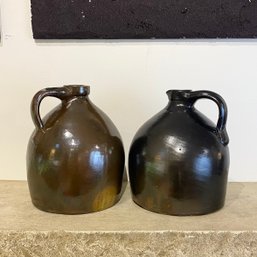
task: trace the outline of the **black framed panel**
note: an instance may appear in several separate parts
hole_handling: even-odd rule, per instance
[[[148,39],[155,38],[159,39],[178,38],[253,38],[257,37],[257,0],[31,0],[32,6],[32,19],[33,35],[35,39]]]

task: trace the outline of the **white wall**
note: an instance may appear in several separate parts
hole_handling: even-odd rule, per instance
[[[2,41],[0,47],[0,86],[1,90],[0,113],[1,126],[0,141],[0,179],[26,179],[25,159],[27,142],[33,129],[29,108],[31,99],[35,92],[47,86],[60,86],[64,84],[79,83],[91,85],[91,100],[109,115],[121,132],[127,150],[134,134],[139,126],[150,117],[164,107],[168,101],[164,91],[172,88],[191,89],[206,89],[215,91],[221,94],[227,102],[229,109],[228,131],[230,136],[231,163],[230,176],[230,181],[257,181],[257,103],[257,40],[228,40],[166,41],[50,41],[35,42],[32,38],[30,19],[30,0],[1,0],[2,32]],[[215,119],[217,110],[215,104],[204,102],[199,105],[204,113]],[[57,101],[51,100],[45,100],[42,108],[44,113],[55,105]]]

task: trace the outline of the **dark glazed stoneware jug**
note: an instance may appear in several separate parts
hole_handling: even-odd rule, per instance
[[[224,203],[229,165],[229,153],[228,144],[229,140],[226,131],[227,108],[223,98],[214,92],[206,91],[176,90],[171,90],[167,92],[169,99],[169,103],[165,108],[142,126],[134,137],[130,150],[129,157],[129,173],[133,199],[139,206],[151,211],[165,214],[176,215],[199,215],[213,212],[223,207]],[[219,111],[219,116],[217,125],[215,125],[194,107],[195,102],[203,98],[207,98],[213,101],[218,105]]]
[[[102,210],[113,206],[120,198],[124,190],[126,182],[126,175],[124,167],[124,150],[120,135],[118,131],[110,119],[98,108],[90,101],[88,96],[91,89],[87,86],[74,85],[57,88],[47,88],[40,91],[34,96],[31,106],[31,114],[36,128],[31,137],[28,145],[27,156],[27,175],[29,188],[33,204],[40,209],[44,211],[67,214],[76,214],[93,212]],[[61,100],[61,104],[49,113],[42,121],[39,112],[40,103],[46,96],[56,97]]]

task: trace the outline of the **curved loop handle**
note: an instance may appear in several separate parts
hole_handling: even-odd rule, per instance
[[[216,132],[217,132],[222,144],[226,146],[229,142],[229,138],[228,135],[226,131],[227,113],[227,106],[223,98],[218,94],[211,91],[204,91],[200,90],[202,91],[195,91],[188,93],[188,98],[191,103],[191,105],[194,105],[197,100],[205,98],[205,99],[209,99],[215,102],[217,105],[219,109],[219,115],[216,128]]]
[[[32,100],[31,105],[31,113],[32,119],[36,127],[42,130],[43,130],[44,126],[43,122],[40,115],[40,106],[41,102],[44,98],[48,96],[53,97],[60,98],[58,99],[63,100],[67,94],[66,90],[62,87],[63,88],[46,88],[42,90],[41,90],[37,93],[35,95]]]

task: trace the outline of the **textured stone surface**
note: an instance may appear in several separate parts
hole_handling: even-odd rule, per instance
[[[203,216],[191,217],[175,217],[152,213],[145,210],[134,204],[131,200],[128,189],[121,201],[115,206],[104,211],[92,214],[70,216],[47,213],[38,210],[31,204],[26,182],[6,181],[0,181],[0,256],[17,256],[21,257],[36,256],[111,256],[115,257],[130,256],[200,256],[239,256],[257,256],[257,183],[229,183],[226,204],[223,209],[215,213]]]
[[[257,233],[238,232],[240,233],[222,232],[218,233],[212,232],[140,232],[110,232],[84,233],[66,232],[60,231],[58,232],[2,232],[0,240],[0,257],[6,257],[17,256],[21,257],[38,256],[58,257],[69,256],[109,256],[107,257],[153,256],[200,257],[209,256],[214,257],[219,256],[232,257],[230,256],[244,257],[257,256]]]
[[[117,39],[174,38],[239,38],[246,37],[250,38],[257,37],[257,0],[230,0],[216,1],[196,0],[192,1],[188,0],[182,0],[178,1],[174,0],[125,0],[127,1],[116,0],[31,0],[32,6],[32,20],[33,34],[35,39],[67,39],[71,38],[100,39],[106,38]]]

